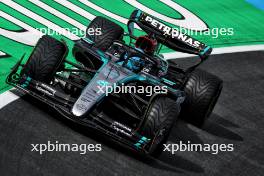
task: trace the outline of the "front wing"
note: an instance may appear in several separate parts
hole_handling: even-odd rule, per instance
[[[28,94],[52,107],[64,117],[69,120],[88,129],[91,129],[96,131],[109,139],[113,140],[126,147],[143,154],[148,154],[148,150],[151,144],[151,140],[141,135],[137,132],[122,124],[109,118],[104,114],[97,114],[92,112],[88,114],[86,118],[80,118],[73,115],[70,111],[76,99],[70,99],[69,96],[63,93],[56,90],[51,86],[28,77],[22,77],[17,73],[18,69],[21,65],[22,58],[14,67],[11,72],[7,78],[6,82],[10,85],[14,86],[19,90]]]

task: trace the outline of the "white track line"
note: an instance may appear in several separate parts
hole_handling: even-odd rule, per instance
[[[26,32],[20,33],[19,33],[12,31],[7,30],[0,28],[0,34],[8,38],[18,42],[26,44],[32,46],[34,46],[42,35],[43,35],[41,32],[27,24],[21,21],[6,13],[2,11],[0,11],[0,17],[1,17],[23,28],[27,30]]]
[[[122,23],[126,25],[128,23],[128,19],[120,16],[104,9],[99,6],[98,6],[95,4],[87,0],[78,0],[82,3],[88,7],[92,8],[97,11],[105,15]],[[141,30],[143,30],[136,24],[135,23],[135,28]]]
[[[54,0],[56,2],[69,9],[82,16],[85,17],[85,18],[90,20],[90,21],[94,19],[96,16],[79,7],[72,3],[68,1]]]
[[[16,3],[11,0],[4,0],[6,1],[1,1],[1,2],[10,7],[31,18],[44,25],[57,32],[61,33],[66,37],[72,40],[77,40],[80,38],[75,35],[71,33],[65,29],[50,21],[37,14],[22,6],[17,3]]]
[[[0,51],[0,56],[5,56],[6,54],[4,52]]]
[[[128,19],[122,17],[106,10],[99,6],[98,6],[95,4],[89,1],[85,0],[78,0],[82,3],[89,7],[94,9],[99,12],[103,14],[119,21],[123,23],[123,24],[127,24],[128,20]]]
[[[14,94],[10,91],[7,91],[1,94],[0,95],[0,109],[4,108],[3,107],[16,100],[19,98],[20,98],[20,97]]]
[[[213,55],[223,54],[234,53],[242,52],[257,51],[264,51],[264,45],[249,45],[245,46],[234,46],[230,47],[214,48],[212,54]],[[183,53],[177,52],[172,52],[170,53],[164,53],[163,55],[166,60],[179,58],[192,57],[196,55]]]
[[[73,19],[57,10],[51,7],[43,2],[42,2],[38,0],[28,0],[32,3],[47,11],[52,14],[67,22],[84,31],[86,31],[86,26]]]

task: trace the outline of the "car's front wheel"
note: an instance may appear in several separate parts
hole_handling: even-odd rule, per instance
[[[145,119],[141,128],[141,134],[146,137],[152,139],[152,143],[150,148],[149,151],[150,154],[155,156],[159,155],[163,148],[163,144],[166,143],[168,137],[173,125],[177,119],[178,115],[180,111],[180,105],[174,100],[168,97],[162,97],[162,96],[154,99],[150,105],[147,111]]]
[[[21,77],[26,76],[41,82],[50,83],[54,75],[63,62],[64,57],[67,50],[65,45],[61,42],[49,36],[46,35],[41,38],[40,38],[31,55],[27,62],[21,71]]]

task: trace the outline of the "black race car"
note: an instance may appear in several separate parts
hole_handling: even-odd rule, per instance
[[[128,22],[128,34],[119,25],[103,17],[97,17],[89,24],[88,28],[101,28],[101,35],[89,35],[75,42],[73,53],[76,61],[65,60],[69,50],[65,43],[48,36],[44,36],[39,40],[27,62],[23,64],[22,59],[15,65],[7,79],[7,83],[23,91],[48,104],[68,119],[76,123],[104,134],[114,140],[137,151],[153,155],[159,153],[177,119],[181,118],[194,125],[201,127],[212,111],[221,92],[222,86],[222,80],[211,74],[195,68],[207,59],[211,52],[212,48],[164,24],[154,17],[139,10],[134,10]],[[166,61],[159,52],[162,44],[176,51],[200,55],[200,62],[186,69],[180,68],[177,64],[173,64]],[[134,27],[141,28],[147,35],[136,37],[134,34]],[[117,87],[134,88],[122,93],[115,93]],[[129,36],[130,41],[127,45],[122,39]],[[147,92],[145,88],[153,91]],[[140,87],[142,91],[137,91]]]

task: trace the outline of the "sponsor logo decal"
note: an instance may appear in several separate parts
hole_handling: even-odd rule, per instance
[[[194,39],[193,38],[182,33],[178,30],[174,28],[168,26],[158,21],[152,17],[147,15],[148,16],[142,17],[145,19],[142,19],[153,27],[163,32],[163,34],[171,37],[172,38],[176,38],[181,41],[193,47],[197,48],[201,48],[203,45],[202,43]]]
[[[131,131],[132,133],[132,129],[120,123],[115,121],[116,122],[113,122],[111,126],[112,126],[113,129],[125,135],[130,137],[131,135],[132,137]]]
[[[37,91],[38,89],[39,91],[51,96],[55,96],[54,95],[56,92],[57,91],[48,86],[44,84],[37,84],[36,87]]]
[[[78,110],[85,112],[87,109],[87,107],[83,104],[77,104],[76,106]]]

